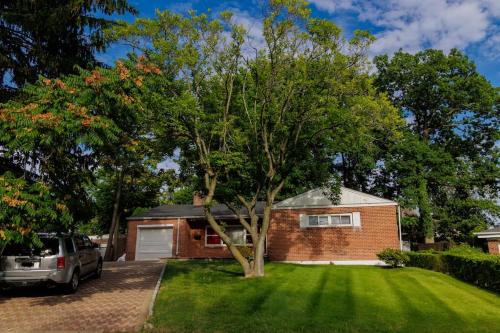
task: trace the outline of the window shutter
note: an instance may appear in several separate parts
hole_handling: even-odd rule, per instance
[[[299,220],[300,228],[307,228],[308,226],[308,216],[304,214],[300,214],[299,216]]]
[[[361,228],[361,223],[360,212],[353,212],[352,214],[353,222],[353,226],[356,228]]]

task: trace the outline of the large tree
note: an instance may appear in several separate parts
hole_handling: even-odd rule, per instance
[[[382,173],[387,188],[410,208],[416,209],[419,222],[418,235],[429,240],[435,237],[463,241],[472,236],[472,232],[481,230],[498,218],[499,208],[495,201],[499,196],[499,151],[497,143],[499,138],[499,92],[476,69],[474,63],[458,50],[452,50],[449,54],[431,49],[413,54],[398,51],[392,58],[381,56],[374,58],[377,69],[376,84],[380,91],[385,92],[407,120],[409,131],[405,139],[388,150],[387,160]]]
[[[75,66],[90,68],[96,65],[95,52],[105,50],[106,42],[102,35],[102,29],[109,27],[114,23],[106,17],[113,14],[135,13],[134,9],[124,0],[0,0],[0,102],[5,101],[27,83],[34,83],[40,75],[51,78],[55,78],[64,74],[75,73]]]
[[[268,2],[263,20],[262,49],[254,50],[247,44],[245,30],[231,19],[231,13],[223,13],[220,20],[193,13],[188,17],[166,11],[158,13],[156,19],[146,20],[142,19],[131,25],[124,25],[112,33],[113,38],[125,38],[162,69],[163,79],[157,100],[161,100],[169,134],[174,134],[178,140],[183,158],[200,179],[198,190],[204,194],[204,210],[208,223],[222,239],[237,261],[241,264],[246,277],[264,276],[264,250],[265,238],[271,222],[272,205],[280,193],[305,186],[319,186],[327,184],[333,198],[338,192],[338,182],[332,182],[331,162],[346,138],[353,140],[366,136],[375,128],[390,134],[401,119],[387,99],[375,92],[365,68],[366,60],[365,51],[372,39],[367,33],[357,31],[352,39],[346,40],[337,26],[326,20],[312,18],[305,1],[273,1]],[[251,237],[253,245],[250,255],[246,255],[225,231],[224,224],[213,216],[211,208],[215,202],[225,203],[238,217],[239,222]],[[256,210],[257,201],[263,201],[263,215],[259,216]]]

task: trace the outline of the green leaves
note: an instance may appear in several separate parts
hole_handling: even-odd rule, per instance
[[[473,231],[485,228],[487,224],[496,221],[498,214],[498,207],[495,201],[499,194],[498,139],[500,124],[498,105],[498,92],[476,69],[474,63],[456,49],[445,55],[442,51],[429,49],[413,55],[399,51],[390,60],[386,55],[374,58],[378,71],[375,82],[380,91],[384,91],[408,121],[409,133],[388,151],[385,172],[393,182],[392,188],[401,198],[401,202],[422,212],[419,217],[420,230],[412,235],[417,242],[422,233],[433,235],[434,231],[442,238],[463,241],[470,239]]]
[[[0,176],[0,242],[19,242],[24,239],[32,237],[34,231],[50,231],[59,230],[70,225],[72,218],[67,206],[54,195],[50,190],[48,185],[40,181],[34,182],[29,182],[22,178],[15,177],[12,173],[8,172]]]

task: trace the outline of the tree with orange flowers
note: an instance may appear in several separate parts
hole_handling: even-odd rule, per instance
[[[12,101],[0,106],[0,177],[5,184],[0,191],[0,241],[17,241],[21,238],[31,236],[37,230],[58,230],[72,228],[77,224],[90,218],[92,211],[87,185],[93,180],[94,171],[99,168],[112,170],[121,180],[134,163],[142,165],[153,155],[148,134],[152,118],[144,101],[148,95],[150,78],[161,73],[157,67],[148,63],[144,57],[118,61],[113,68],[97,68],[91,71],[81,70],[78,75],[72,75],[53,80],[42,77],[36,84],[27,86],[23,92],[28,98],[22,102]],[[117,213],[120,206],[120,183],[116,190],[111,234],[117,227]],[[36,198],[46,198],[37,202]]]

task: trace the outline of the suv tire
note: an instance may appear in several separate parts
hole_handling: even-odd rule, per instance
[[[63,286],[64,292],[67,294],[72,294],[76,292],[78,288],[80,279],[80,275],[78,270],[75,270],[73,273],[71,278],[70,281]]]
[[[93,276],[95,277],[93,278],[99,279],[101,276],[102,275],[103,263],[101,259],[99,259],[96,269]]]

